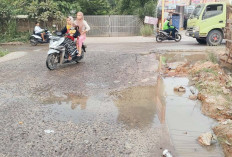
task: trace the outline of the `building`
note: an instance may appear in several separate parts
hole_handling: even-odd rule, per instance
[[[164,12],[164,19],[166,19],[169,15],[171,13],[176,15],[174,16],[179,16],[177,24],[178,22],[178,28],[183,28],[185,19],[187,17],[191,14],[195,7],[195,5],[202,3],[213,2],[218,2],[223,1],[225,2],[227,0],[164,0],[165,4]],[[162,4],[162,0],[159,0],[158,3],[158,10],[157,17],[161,20]],[[161,21],[159,22],[161,23]]]

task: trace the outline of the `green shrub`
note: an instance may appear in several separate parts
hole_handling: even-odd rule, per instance
[[[218,60],[216,54],[212,53],[209,53],[208,56],[208,60],[216,64],[217,62],[218,64]]]
[[[0,57],[2,57],[8,54],[9,52],[6,50],[4,50],[0,48]]]
[[[0,43],[11,42],[17,42],[15,41],[24,42],[28,42],[31,34],[28,32],[17,32],[13,35],[11,35],[7,34],[2,36],[4,37],[0,38]]]
[[[140,32],[142,36],[149,36],[153,35],[153,27],[149,25],[145,25],[141,28]]]

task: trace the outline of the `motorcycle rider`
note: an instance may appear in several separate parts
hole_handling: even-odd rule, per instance
[[[79,31],[81,34],[77,39],[77,43],[76,43],[78,48],[79,54],[78,52],[78,56],[81,56],[82,52],[82,47],[83,43],[86,39],[86,34],[89,30],[90,32],[90,27],[86,21],[84,19],[84,14],[82,12],[78,12],[77,15],[77,17],[75,21],[74,22],[74,23],[77,27],[78,25]]]
[[[171,32],[172,37],[175,38],[175,36],[176,30],[174,26],[170,25],[170,23],[171,17],[168,17],[165,22],[163,26],[163,30],[168,33],[170,34]]]
[[[40,27],[40,23],[39,22],[35,22],[35,28],[34,29],[35,35],[41,36],[43,40],[44,43],[45,41],[45,36],[44,38],[45,34],[44,29],[41,29]]]
[[[63,34],[67,34],[67,35],[63,43],[62,44],[64,47],[65,45],[65,50],[66,50],[65,54],[65,58],[68,58],[69,62],[73,57],[77,57],[73,55],[78,54],[78,49],[77,51],[76,42],[75,44],[74,39],[78,37],[79,35],[80,37],[80,32],[78,30],[79,28],[74,26],[73,23],[73,17],[69,16],[66,20],[67,24],[62,30],[61,33]]]

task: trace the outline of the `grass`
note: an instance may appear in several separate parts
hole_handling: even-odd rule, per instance
[[[8,54],[9,52],[6,50],[0,49],[0,57],[2,57]]]
[[[167,61],[167,58],[163,56],[161,56],[161,60],[163,65],[165,65]]]
[[[208,60],[216,64],[217,62],[218,64],[218,61],[217,56],[213,53],[209,53],[208,56]]]
[[[153,33],[153,28],[149,25],[144,25],[140,30],[141,35],[144,36],[151,36]]]
[[[29,41],[30,35],[32,35],[28,32],[19,32],[16,34],[12,37],[13,36],[3,35],[2,39],[1,37],[0,39],[0,43],[13,42],[18,42],[16,41],[20,42],[24,42],[24,43]]]
[[[204,68],[200,70],[195,73],[196,74],[198,74],[202,72],[214,74],[216,76],[218,76],[218,72],[214,71],[216,70]]]

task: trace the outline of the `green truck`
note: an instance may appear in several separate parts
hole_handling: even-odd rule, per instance
[[[187,23],[187,28],[186,35],[191,37],[196,38],[197,42],[201,44],[206,44],[210,46],[215,46],[220,45],[224,37],[224,29],[226,25],[226,17],[227,5],[229,4],[222,2],[216,2],[212,3],[206,3],[197,5],[194,10]]]

